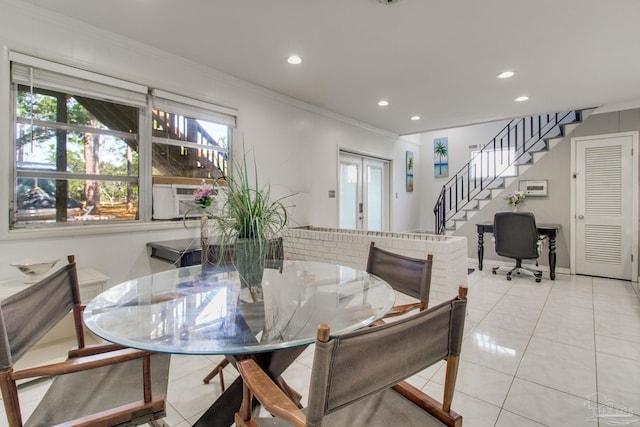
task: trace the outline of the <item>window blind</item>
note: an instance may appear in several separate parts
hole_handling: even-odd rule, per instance
[[[146,86],[83,70],[14,52],[10,52],[12,83],[35,87],[119,103],[137,107],[146,107],[148,90]]]
[[[166,112],[176,114],[195,119],[200,119],[222,124],[233,127],[236,127],[237,110],[186,97],[157,89],[152,90],[152,102],[154,108]]]

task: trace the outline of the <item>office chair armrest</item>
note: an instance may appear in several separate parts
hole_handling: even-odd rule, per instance
[[[11,372],[11,379],[17,380],[40,377],[54,376],[82,371],[110,365],[150,356],[149,352],[131,349],[125,349],[117,351],[79,358],[69,359],[63,362],[54,363],[15,371]]]
[[[254,395],[266,410],[274,416],[282,418],[296,427],[305,427],[306,421],[306,417],[296,405],[271,379],[253,359],[245,359],[237,362],[237,367],[242,377],[244,386],[250,393]],[[243,402],[243,408],[246,403],[249,405],[248,414],[236,414],[236,417],[242,416],[249,419],[244,419],[241,421],[250,421],[250,403],[245,402]],[[243,392],[245,399],[249,393]]]

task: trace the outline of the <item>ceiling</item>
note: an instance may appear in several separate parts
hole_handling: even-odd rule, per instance
[[[396,134],[410,134],[533,114],[640,101],[640,0],[492,0],[476,1],[446,0],[398,0],[386,5],[377,0],[188,0],[23,0],[205,65],[272,90]],[[286,58],[294,52],[304,60],[298,66],[287,65]],[[514,78],[499,80],[495,75],[507,69],[516,72]],[[529,101],[516,103],[515,97],[529,95]],[[382,98],[391,104],[382,108],[376,104]],[[412,115],[419,115],[422,120],[410,121]]]

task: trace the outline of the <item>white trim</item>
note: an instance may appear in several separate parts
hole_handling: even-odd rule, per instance
[[[3,241],[23,240],[57,238],[69,238],[72,236],[82,236],[103,235],[138,232],[166,230],[185,230],[185,227],[190,230],[199,230],[199,220],[190,220],[188,221],[153,221],[143,222],[139,221],[123,222],[119,222],[115,221],[111,223],[100,222],[99,224],[87,223],[76,223],[72,226],[60,226],[36,228],[24,228],[9,230],[8,233],[2,236]]]
[[[148,91],[147,86],[142,85],[126,81],[112,77],[92,72],[50,61],[34,57],[13,51],[9,51],[9,61],[18,62],[28,66],[34,67],[74,77],[128,90],[146,95]]]

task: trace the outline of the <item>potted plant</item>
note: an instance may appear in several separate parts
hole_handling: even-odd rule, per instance
[[[240,162],[234,162],[231,176],[227,177],[223,201],[219,209],[219,213],[208,216],[212,231],[217,237],[220,248],[220,253],[225,253],[225,247],[234,246],[235,264],[240,276],[241,284],[249,288],[252,292],[252,296],[256,297],[253,292],[259,292],[263,272],[266,252],[270,240],[275,238],[287,225],[289,218],[287,207],[283,201],[288,196],[274,200],[271,199],[270,185],[259,186],[256,167],[254,162],[255,181],[251,184],[248,172],[246,154]]]
[[[524,192],[520,191],[515,191],[507,194],[504,198],[515,213],[518,209],[518,205],[524,202],[526,197]]]

